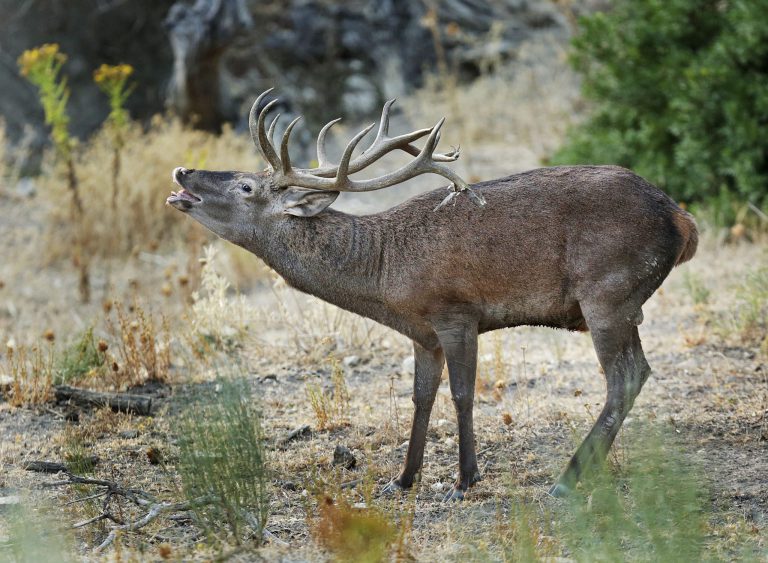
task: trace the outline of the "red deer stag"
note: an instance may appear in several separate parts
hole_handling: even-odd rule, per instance
[[[435,153],[443,120],[433,127],[391,137],[387,134],[391,101],[384,105],[377,136],[366,150],[353,159],[353,152],[373,124],[350,140],[337,166],[326,157],[325,136],[336,119],[322,128],[317,139],[318,168],[294,169],[289,154],[289,138],[298,118],[287,126],[278,152],[272,142],[275,121],[265,131],[265,118],[275,100],[259,110],[267,90],[254,102],[249,121],[252,138],[269,167],[263,172],[220,172],[175,168],[172,180],[181,187],[166,202],[197,220],[219,236],[256,254],[295,288],[390,327],[413,340],[415,363],[413,422],[404,467],[385,492],[411,487],[422,464],[428,422],[445,361],[458,420],[459,444],[459,477],[445,499],[462,499],[467,488],[480,479],[473,432],[473,403],[479,334],[508,326],[537,325],[589,332],[607,381],[607,400],[595,424],[549,492],[559,497],[568,493],[587,469],[600,465],[649,373],[637,329],[643,318],[641,307],[676,265],[691,259],[697,247],[697,228],[691,216],[657,188],[629,170],[614,166],[581,166],[542,168],[469,186],[443,163],[456,160],[459,152]],[[425,173],[441,174],[452,182],[447,198],[445,188],[425,193],[377,215],[355,216],[328,209],[341,192],[363,192],[386,188]],[[414,156],[408,164],[388,174],[363,181],[349,178],[395,149]],[[411,143],[427,136],[422,150]]]

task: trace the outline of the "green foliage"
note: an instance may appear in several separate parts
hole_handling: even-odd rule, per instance
[[[695,305],[702,305],[708,303],[711,295],[711,291],[704,283],[700,277],[690,272],[690,270],[685,270],[683,279],[686,289],[691,297]]]
[[[104,366],[106,358],[105,353],[99,350],[93,334],[93,327],[84,331],[76,341],[68,348],[64,350],[58,361],[54,380],[56,384],[76,382],[87,376],[93,376]]]
[[[66,159],[70,158],[73,142],[68,132],[69,118],[66,112],[69,95],[69,91],[65,78],[60,78],[60,72],[67,56],[60,52],[58,44],[46,44],[39,47],[25,51],[18,59],[18,64],[22,75],[38,88],[40,99],[44,110],[46,123],[52,127],[51,136],[58,154]]]
[[[736,306],[727,313],[727,320],[728,332],[735,331],[745,343],[760,345],[768,352],[768,266],[763,266],[748,273],[736,291],[737,301]]]
[[[198,507],[195,512],[212,538],[221,537],[221,533],[228,530],[235,542],[240,543],[243,530],[248,525],[259,539],[268,516],[269,505],[267,472],[260,411],[255,406],[246,382],[221,377],[216,384],[217,392],[208,393],[189,409],[180,423],[180,459],[178,468],[184,493],[190,501],[204,497],[212,502]]]
[[[122,64],[114,66],[103,64],[93,73],[94,81],[102,91],[107,95],[110,105],[110,113],[108,117],[108,122],[112,124],[117,130],[121,129],[128,123],[129,117],[128,113],[124,106],[126,101],[134,89],[135,85],[128,85],[127,81],[134,70],[130,65]]]
[[[645,426],[632,430],[639,435],[638,441],[630,446],[619,470],[604,469],[588,478],[565,500],[538,502],[513,489],[508,518],[500,519],[490,538],[475,537],[459,538],[460,550],[457,560],[534,562],[555,560],[563,556],[577,562],[659,561],[690,562],[732,560],[759,560],[764,550],[749,521],[723,523],[712,510],[708,487],[699,467],[688,458],[665,429]],[[728,535],[728,546],[723,553],[717,536]]]
[[[768,112],[768,0],[704,0],[696,3],[689,0],[618,0],[610,13],[599,13],[580,19],[580,33],[573,41],[572,63],[583,75],[583,94],[594,103],[592,114],[584,124],[572,130],[566,146],[552,159],[556,163],[576,163],[617,164],[629,167],[681,200],[704,200],[728,194],[768,207],[768,138],[765,134]]]
[[[576,556],[577,560],[588,561],[646,560],[651,561],[701,561],[707,529],[706,487],[690,463],[685,461],[669,440],[645,427],[643,444],[634,452],[625,479],[614,478],[607,472],[599,473],[570,499],[568,510],[561,521],[560,532],[563,541]]]

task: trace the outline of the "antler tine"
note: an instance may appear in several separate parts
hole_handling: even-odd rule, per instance
[[[341,188],[348,180],[348,175],[350,172],[350,162],[353,151],[362,139],[375,125],[375,122],[358,133],[348,144],[342,156],[336,175],[336,182]]]
[[[249,114],[249,128],[252,139],[255,145],[264,159],[267,160],[265,152],[261,145],[258,130],[258,109],[261,102],[269,93],[273,91],[273,88],[269,88],[258,96],[253,104]]]
[[[281,115],[282,114],[278,113],[273,120],[269,126],[267,135],[270,142],[274,147],[274,134],[278,120],[280,119]]]
[[[325,140],[327,133],[333,125],[340,121],[342,118],[337,118],[327,123],[327,124],[323,127],[318,135],[317,142],[317,146],[318,168],[330,167],[332,165],[328,159],[325,147]]]
[[[281,162],[274,148],[270,142],[265,129],[265,122],[266,116],[269,111],[279,100],[275,99],[267,104],[259,114],[257,122],[257,129],[258,139],[265,158],[273,170],[277,170],[281,168]]]
[[[463,190],[468,187],[465,181],[449,168],[435,162],[432,157],[440,136],[440,131],[446,119],[442,118],[430,131],[429,135],[424,146],[414,160],[394,172],[368,180],[355,181],[341,175],[341,165],[334,190],[341,191],[361,192],[377,190],[391,186],[425,173],[434,173],[445,177],[454,183],[454,189],[458,191]],[[345,157],[349,157],[352,151],[345,151]]]
[[[391,106],[396,102],[396,97],[385,102],[382,111],[379,128],[376,136],[371,146],[366,151],[366,152],[383,139],[388,138],[389,134],[388,132],[389,126],[389,114]]]
[[[280,158],[282,165],[282,173],[287,176],[292,170],[289,153],[289,140],[293,127],[301,120],[302,116],[298,116],[288,125],[283,135],[281,145],[280,154]]]

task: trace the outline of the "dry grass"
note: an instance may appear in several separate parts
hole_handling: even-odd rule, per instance
[[[153,251],[189,233],[191,223],[181,219],[177,213],[170,213],[163,203],[171,188],[170,172],[176,167],[183,165],[193,168],[212,166],[219,169],[257,169],[258,164],[250,139],[236,134],[228,127],[218,136],[184,128],[178,120],[157,116],[146,130],[136,123],[129,124],[124,133],[124,144],[121,150],[121,170],[117,181],[120,187],[116,210],[112,208],[112,190],[110,186],[110,171],[105,163],[111,162],[113,149],[108,130],[99,131],[81,148],[75,163],[83,206],[83,235],[89,254],[99,257],[125,256],[142,250]],[[66,258],[69,254],[68,248],[75,236],[66,205],[56,205],[57,202],[69,202],[69,197],[63,179],[63,170],[55,168],[43,178],[41,188],[54,202],[48,219],[49,237],[48,253],[51,260]]]
[[[331,374],[330,376],[331,390],[326,390],[318,384],[308,383],[305,388],[306,396],[315,414],[316,426],[319,430],[329,430],[349,425],[349,407],[350,397],[343,368],[337,358],[329,357]]]
[[[8,342],[6,346],[6,352],[3,363],[6,371],[12,379],[9,392],[9,403],[16,407],[24,405],[38,405],[48,402],[51,398],[51,392],[54,375],[54,351],[52,342],[30,346],[18,345],[14,342]]]
[[[108,326],[113,340],[116,344],[117,352],[106,365],[114,389],[124,389],[150,381],[169,382],[169,375],[171,348],[169,329],[166,319],[158,320],[142,308],[137,302],[127,307],[118,302],[114,304],[115,321],[110,318]],[[102,352],[106,352],[107,348],[103,346]]]
[[[469,182],[490,179],[499,165],[504,165],[506,174],[540,165],[559,147],[567,129],[577,118],[580,108],[576,76],[566,62],[566,46],[551,38],[543,38],[535,42],[528,42],[517,52],[515,61],[511,63],[494,60],[488,60],[488,72],[469,84],[458,86],[454,74],[430,76],[424,87],[404,104],[412,121],[416,123],[433,123],[443,116],[447,116],[452,138],[460,139],[462,144],[462,156],[460,160],[466,168]],[[500,40],[490,36],[491,42]]]
[[[312,533],[318,543],[331,554],[334,560],[344,562],[376,563],[385,560],[397,536],[395,524],[388,516],[376,507],[368,507],[364,504],[354,507],[343,496],[336,500],[328,496],[324,496],[318,501],[316,517],[312,518]]]

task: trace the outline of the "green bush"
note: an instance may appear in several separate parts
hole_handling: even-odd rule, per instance
[[[612,11],[581,18],[580,31],[573,41],[572,63],[583,76],[583,95],[594,104],[587,120],[571,131],[565,145],[553,158],[553,163],[617,164],[629,167],[683,201],[701,201],[728,195],[766,208],[768,204],[768,86],[768,0],[617,0]]]
[[[183,415],[180,426],[180,457],[178,469],[182,479],[182,487],[186,498],[199,506],[195,510],[198,520],[206,529],[211,538],[225,540],[227,530],[235,542],[240,543],[244,529],[251,528],[259,543],[269,510],[268,481],[260,411],[254,404],[246,381],[221,377],[215,385],[219,392],[206,393]],[[202,503],[195,502],[202,497],[207,500]]]
[[[106,357],[99,349],[93,333],[93,328],[89,326],[72,345],[64,350],[58,361],[55,376],[55,384],[62,384],[77,383],[86,377],[97,373],[104,365]]]

